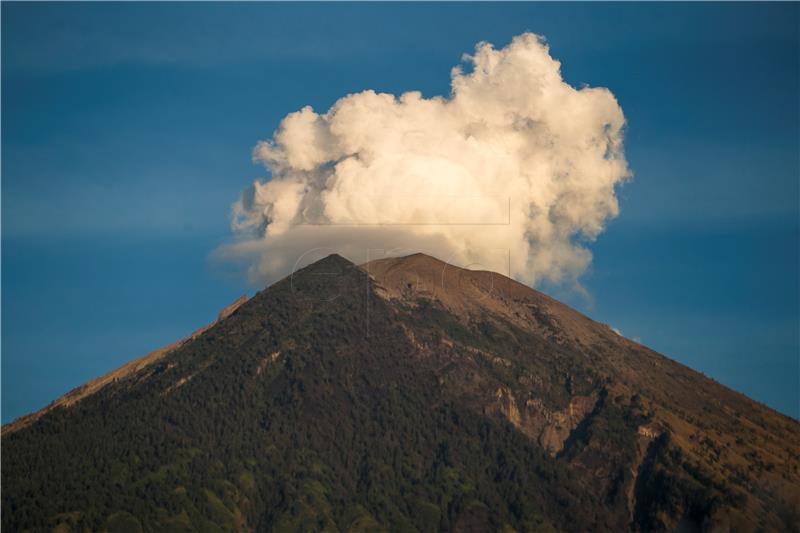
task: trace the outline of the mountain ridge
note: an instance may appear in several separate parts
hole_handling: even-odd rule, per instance
[[[134,359],[111,371],[74,388],[51,402],[43,408],[26,415],[21,416],[2,426],[1,435],[10,434],[29,425],[45,414],[53,409],[61,407],[68,407],[92,394],[107,385],[149,366],[188,342],[198,337],[229,316],[248,299],[246,295],[242,295],[236,300],[221,310],[214,321],[192,332],[189,336],[152,351],[143,356]]]

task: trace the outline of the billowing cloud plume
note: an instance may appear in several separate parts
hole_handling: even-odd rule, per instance
[[[465,68],[453,68],[450,97],[425,98],[418,92],[408,92],[398,97],[369,90],[341,98],[323,115],[307,107],[286,116],[271,139],[257,144],[253,159],[266,165],[272,179],[254,183],[234,205],[232,226],[239,239],[222,253],[253,258],[250,276],[263,281],[288,273],[309,249],[322,248],[361,261],[391,253],[422,251],[459,265],[500,271],[530,284],[575,281],[592,261],[586,244],[596,238],[608,220],[619,213],[614,188],[629,176],[622,140],[625,117],[613,94],[605,88],[573,88],[562,80],[559,62],[553,59],[542,37],[525,33],[500,50],[485,42],[477,45],[473,56],[464,55]]]

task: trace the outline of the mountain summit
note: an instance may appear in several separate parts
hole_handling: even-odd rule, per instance
[[[461,269],[422,254],[373,261],[359,267],[335,255],[312,264],[253,296],[228,307],[210,327],[72,392],[46,409],[2,428],[2,526],[9,531],[567,531],[797,531],[800,501],[800,424],[622,336],[545,295],[498,274]]]

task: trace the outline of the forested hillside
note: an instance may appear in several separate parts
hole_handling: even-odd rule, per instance
[[[424,255],[357,267],[337,256],[331,256],[258,293],[212,327],[141,368],[113,380],[71,405],[55,407],[25,427],[4,428],[2,440],[2,527],[8,531],[616,531],[728,526],[739,531],[790,530],[797,527],[799,425],[617,334],[541,294],[492,274],[456,270]]]

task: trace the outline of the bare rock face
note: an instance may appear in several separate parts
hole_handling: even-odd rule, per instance
[[[596,395],[591,396],[577,396],[572,398],[567,408],[561,411],[546,413],[544,418],[548,421],[539,437],[539,442],[550,454],[554,456],[562,450],[567,439],[575,429],[586,417],[593,409],[597,401]]]
[[[497,408],[504,417],[516,427],[521,429],[523,428],[522,419],[513,394],[508,388],[497,388],[496,395]]]
[[[541,400],[533,399],[528,399],[520,406],[511,389],[504,387],[499,387],[495,393],[495,400],[483,410],[487,413],[498,413],[526,435],[540,444],[554,458],[563,448],[568,437],[593,409],[597,401],[597,396],[578,396],[571,398],[567,407],[561,410],[552,410],[546,407]]]

